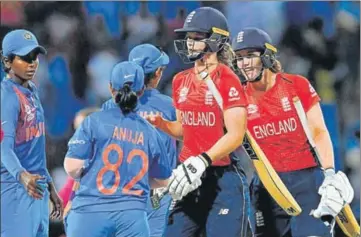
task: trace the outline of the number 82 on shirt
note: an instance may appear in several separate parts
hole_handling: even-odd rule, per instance
[[[120,185],[121,181],[120,167],[123,163],[124,153],[122,148],[117,144],[114,143],[107,146],[103,151],[102,156],[103,166],[98,173],[96,179],[96,185],[99,192],[105,195],[111,195],[115,193],[118,189]],[[141,157],[142,166],[138,173],[122,188],[122,193],[128,195],[132,195],[141,196],[144,190],[133,190],[134,185],[142,179],[148,171],[149,166],[148,157],[146,153],[142,150],[138,149],[133,149],[128,154],[125,162],[130,165],[135,157]],[[115,177],[115,181],[110,188],[105,187],[103,178],[106,172],[113,172]],[[117,160],[115,163],[111,163],[109,159],[109,154],[113,151],[117,153]]]

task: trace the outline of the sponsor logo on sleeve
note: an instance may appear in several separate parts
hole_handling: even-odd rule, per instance
[[[310,83],[309,85],[309,89],[312,97],[318,96],[317,95],[317,93],[314,88]]]
[[[239,91],[234,87],[231,87],[228,94],[229,96],[229,101],[233,101],[238,100],[240,99],[239,95]]]
[[[84,140],[72,139],[74,140],[70,140],[68,144],[71,145],[77,144],[81,144],[81,145],[85,144],[85,141]]]

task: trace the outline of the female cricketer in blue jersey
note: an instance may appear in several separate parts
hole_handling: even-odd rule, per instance
[[[166,119],[170,121],[176,121],[176,112],[171,98],[161,93],[156,89],[164,71],[169,62],[169,58],[167,54],[151,44],[143,44],[137,46],[132,49],[129,55],[129,61],[133,61],[143,68],[145,75],[144,83],[145,87],[139,100],[139,104],[137,109],[137,113],[144,117],[154,114],[161,114]],[[151,237],[162,237],[164,233],[169,212],[168,210],[172,200],[171,195],[167,195],[161,199],[159,209],[153,209],[149,202],[148,211],[147,211]],[[157,129],[165,145],[171,167],[175,169],[177,157],[177,153],[176,140],[161,130]],[[162,192],[164,188],[156,189],[151,191],[151,195]]]
[[[49,222],[49,196],[53,207],[50,218],[60,218],[62,214],[62,202],[57,193],[46,167],[44,114],[36,86],[30,81],[34,78],[38,65],[38,53],[46,54],[46,50],[38,44],[36,37],[30,32],[26,30],[15,30],[8,33],[2,41],[2,49],[1,60],[4,69],[8,78],[1,81],[1,126],[3,137],[1,144],[1,237],[42,237],[48,236]]]
[[[140,236],[149,237],[149,229],[146,211],[150,188],[159,188],[167,185],[171,172],[169,161],[166,156],[164,145],[156,129],[134,111],[137,105],[138,98],[135,92],[140,90],[144,85],[144,73],[142,68],[133,62],[123,62],[118,64],[113,68],[111,76],[111,85],[113,97],[119,108],[112,108],[91,114],[83,122],[69,142],[69,149],[64,162],[64,167],[68,174],[79,181],[80,185],[75,194],[70,212],[67,218],[67,237],[87,236],[92,237],[120,236],[125,237]]]
[[[139,101],[136,111],[140,116],[145,117],[157,114],[161,115],[166,119],[170,121],[176,121],[176,113],[171,98],[162,94],[156,89],[164,71],[169,62],[169,58],[167,54],[151,44],[141,44],[132,49],[129,55],[129,60],[136,63],[143,68],[145,74],[144,79],[144,86],[139,85],[140,91],[136,91]],[[166,222],[169,213],[168,210],[172,200],[170,195],[167,195],[161,200],[159,209],[153,209],[149,201],[148,210],[148,219],[151,237],[162,237],[165,230]],[[175,168],[176,164],[177,154],[176,140],[161,130],[157,129],[165,145],[166,151],[171,167]],[[111,98],[103,104],[102,109],[117,107],[113,98]],[[151,195],[162,192],[164,188],[151,190]]]

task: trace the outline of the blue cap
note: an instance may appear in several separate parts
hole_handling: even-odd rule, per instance
[[[144,87],[144,72],[142,68],[137,64],[133,62],[125,61],[115,65],[112,70],[111,75],[110,83],[113,89],[118,90],[122,89],[125,83],[132,83],[131,87],[134,92],[138,92],[142,90]]]
[[[242,30],[234,38],[232,42],[232,49],[235,51],[246,49],[257,49],[264,50],[272,45],[272,41],[270,37],[266,32],[262,30],[257,28],[250,27]]]
[[[11,54],[17,55],[20,56],[24,56],[31,52],[33,50],[37,48],[42,54],[46,54],[46,51],[44,47],[40,46],[34,34],[29,31],[22,29],[17,29],[19,30],[14,30],[6,34],[2,42],[2,46],[3,54],[6,58],[7,57]]]
[[[168,55],[164,52],[163,52],[154,46],[150,44],[142,44],[137,46],[132,49],[129,55],[129,61],[132,61],[136,63],[142,67],[145,73],[150,73],[156,71],[159,67],[168,65],[169,63],[169,59]]]

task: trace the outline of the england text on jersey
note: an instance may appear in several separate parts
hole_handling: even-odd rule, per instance
[[[297,123],[295,118],[292,117],[287,119],[281,120],[274,122],[268,123],[261,125],[257,125],[253,127],[253,131],[257,139],[260,139],[265,138],[270,136],[274,136],[282,134],[284,134],[296,131],[297,127]]]
[[[183,125],[196,126],[206,126],[211,127],[215,126],[216,121],[216,117],[214,112],[202,112],[186,111],[182,111],[180,112],[181,116],[181,120]]]

